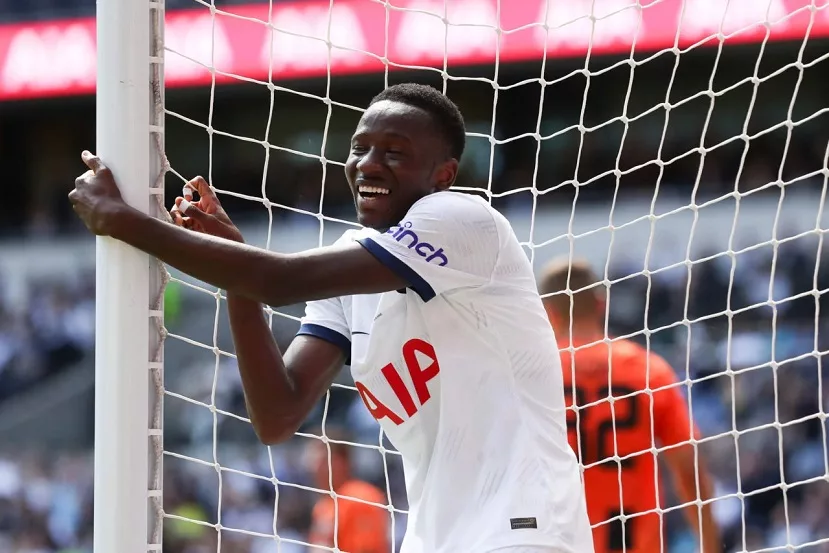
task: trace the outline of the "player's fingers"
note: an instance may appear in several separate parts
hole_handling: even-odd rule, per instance
[[[106,168],[102,161],[97,156],[86,150],[84,150],[81,155],[83,161],[92,171],[96,173]]]
[[[177,204],[170,210],[170,214],[173,222],[176,226],[184,226],[184,219]]]
[[[171,211],[171,215],[173,219],[174,224],[188,230],[198,230],[199,225],[197,223],[194,219],[190,217],[185,217],[182,213],[174,207]]]
[[[215,204],[219,204],[218,198],[206,180],[202,176],[198,176],[187,183],[190,186],[198,193],[199,197],[209,200],[210,203]]]
[[[83,187],[86,182],[86,180],[95,175],[92,170],[87,170],[81,175],[75,179],[75,189]]]
[[[184,227],[187,229],[195,232],[206,233],[204,226],[200,224],[197,220],[187,217],[189,218],[184,218]]]
[[[181,198],[180,201],[177,201],[177,205],[182,214],[196,221],[205,221],[213,217],[201,209],[199,202],[191,202],[185,198]]]
[[[185,183],[182,190],[182,196],[188,200],[192,200],[194,196],[194,192],[198,191],[192,183],[191,185],[192,181],[188,181],[190,182]]]
[[[175,213],[181,213],[181,209],[180,204],[185,199],[179,196],[174,199],[174,204],[172,208],[170,210],[171,215]]]

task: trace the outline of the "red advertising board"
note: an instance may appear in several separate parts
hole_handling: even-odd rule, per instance
[[[168,12],[166,22],[166,82],[169,87],[205,85],[211,82],[211,67],[215,69],[218,82],[231,82],[240,78],[267,81],[270,68],[273,79],[324,76],[330,67],[332,74],[365,73],[405,67],[453,67],[498,61],[504,63],[548,57],[573,56],[629,52],[716,45],[721,38],[729,42],[758,42],[764,40],[803,40],[829,36],[829,0],[521,0],[393,0],[387,4],[371,0],[335,0],[331,9],[329,1],[301,1],[274,3],[269,22],[267,4],[235,6],[212,16],[207,9]],[[93,93],[96,87],[95,18],[77,19],[0,26],[0,100]]]

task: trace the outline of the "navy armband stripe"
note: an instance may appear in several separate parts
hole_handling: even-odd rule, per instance
[[[355,240],[384,265],[408,283],[409,287],[418,294],[423,301],[427,302],[436,296],[435,292],[431,285],[413,269],[408,265],[395,256],[371,238],[366,237]]]
[[[310,323],[306,323],[301,325],[296,335],[307,335],[319,338],[335,345],[342,349],[346,358],[345,364],[350,364],[351,342],[349,338],[330,328],[321,325]]]

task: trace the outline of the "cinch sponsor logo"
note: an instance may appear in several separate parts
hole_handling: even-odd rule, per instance
[[[414,251],[428,262],[435,262],[442,266],[448,265],[448,260],[442,248],[436,248],[431,244],[427,242],[422,242],[416,232],[411,229],[413,223],[406,221],[397,226],[392,227],[385,233],[391,235],[393,239],[405,246]]]

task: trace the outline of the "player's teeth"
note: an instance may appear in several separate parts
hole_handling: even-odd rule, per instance
[[[387,194],[390,192],[386,189],[377,187],[367,186],[359,186],[359,192],[368,193]]]

